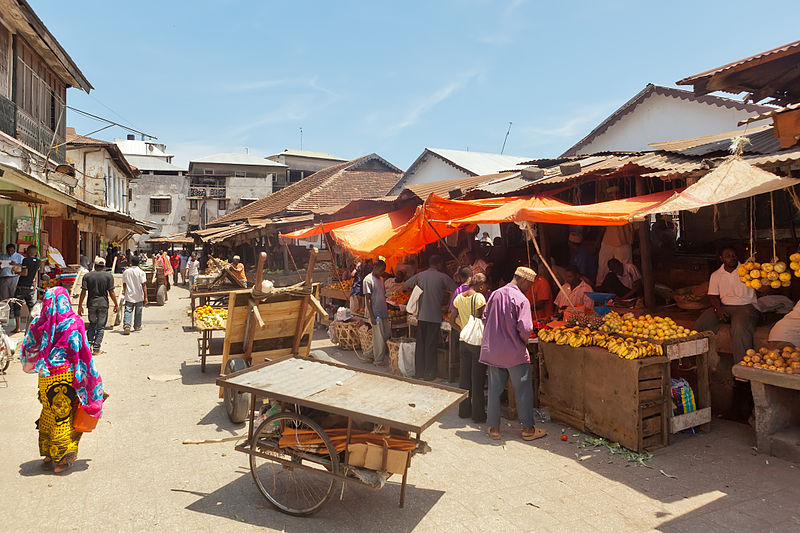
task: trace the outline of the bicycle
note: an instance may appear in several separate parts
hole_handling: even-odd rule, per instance
[[[8,324],[10,318],[11,304],[21,305],[25,303],[24,301],[14,298],[0,301],[0,374],[5,374],[14,355],[15,351],[10,339],[6,333],[4,326]]]

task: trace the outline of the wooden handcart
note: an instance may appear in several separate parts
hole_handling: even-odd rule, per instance
[[[146,284],[148,303],[163,306],[168,299],[167,292],[167,281],[164,272],[163,266],[157,265],[151,268],[143,269],[146,276]]]
[[[267,500],[284,513],[303,517],[316,512],[332,494],[337,494],[338,483],[348,483],[379,490],[391,473],[401,474],[400,508],[404,505],[408,469],[412,455],[426,446],[420,440],[421,432],[435,421],[449,407],[465,398],[468,393],[460,389],[408,379],[350,367],[340,364],[288,356],[217,379],[217,383],[226,389],[250,395],[248,440],[235,449],[249,455],[251,473],[259,490]],[[413,447],[400,452],[385,443],[372,449],[377,455],[371,465],[361,456],[370,449],[352,442],[359,437],[382,437],[362,429],[369,423],[393,429],[386,440],[394,438]],[[271,400],[271,414],[256,427],[256,414],[266,398]],[[340,423],[325,429],[312,417],[321,415],[339,416]]]
[[[228,375],[273,359],[291,354],[305,356],[310,353],[315,314],[323,311],[314,293],[318,291],[318,286],[312,283],[311,275],[307,275],[305,282],[290,287],[276,288],[268,293],[260,292],[266,253],[262,252],[259,258],[255,284],[253,288],[230,291],[228,299],[228,315],[223,346],[222,375]],[[250,404],[250,395],[227,388],[221,388],[220,393],[230,420],[234,422],[245,422]],[[313,249],[307,272],[312,273],[317,251]]]

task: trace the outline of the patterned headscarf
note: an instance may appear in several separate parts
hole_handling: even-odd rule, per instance
[[[63,287],[54,287],[47,291],[43,300],[40,315],[33,319],[23,341],[20,359],[26,372],[37,373],[45,377],[70,370],[74,371],[73,383],[78,399],[86,412],[97,419],[102,415],[103,389],[102,379],[94,364],[90,348],[86,336],[83,320],[72,310],[68,293]]]

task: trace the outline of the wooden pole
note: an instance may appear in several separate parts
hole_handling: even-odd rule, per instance
[[[254,309],[251,307],[248,312],[246,328],[247,333],[246,335],[244,357],[249,364],[251,359],[255,333],[254,314]],[[254,286],[260,289],[263,279],[263,270],[266,259],[266,253],[262,252],[259,256],[256,273],[256,283]],[[236,296],[232,294],[229,298],[234,299]]]
[[[653,270],[650,235],[649,221],[638,223],[641,258],[643,290],[645,305],[649,311],[655,308],[655,295]],[[641,196],[647,194],[644,178],[638,176],[635,177],[636,195]]]
[[[307,268],[306,277],[304,283],[304,288],[308,293],[303,297],[297,323],[293,345],[292,353],[297,354],[299,350],[299,346],[302,338],[306,323],[305,320],[306,311],[308,307],[310,298],[311,290],[313,283],[313,271],[318,251],[317,247],[312,247]]]

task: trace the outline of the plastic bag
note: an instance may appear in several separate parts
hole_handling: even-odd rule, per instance
[[[413,377],[415,374],[415,356],[416,342],[411,342],[409,343],[401,343],[399,347],[398,358],[398,367],[403,375],[406,377]]]
[[[417,285],[413,289],[408,301],[406,304],[406,312],[413,315],[417,315],[418,311],[419,300],[423,292],[421,288]]]

